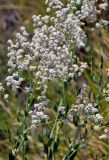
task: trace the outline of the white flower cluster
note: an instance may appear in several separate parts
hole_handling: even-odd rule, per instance
[[[78,94],[77,100],[75,106],[74,104],[72,105],[70,111],[69,109],[69,113],[68,113],[70,117],[73,117],[73,114],[75,114],[81,117],[81,120],[83,120],[83,122],[93,122],[95,124],[99,124],[99,121],[100,123],[103,119],[103,117],[98,113],[97,104],[93,103],[91,103],[89,102],[89,98],[86,96],[84,94],[85,91],[83,89],[79,95]]]
[[[70,76],[73,78],[75,73],[83,73],[83,71],[87,66],[87,64],[85,63],[78,62],[78,64],[75,64],[75,60],[72,49],[75,41],[79,45],[83,41],[79,39],[86,36],[82,36],[82,31],[79,26],[79,23],[76,24],[75,20],[74,20],[72,15],[70,14],[68,18],[64,22],[60,22],[60,20],[53,17],[51,17],[51,18],[47,16],[43,17],[39,16],[33,16],[34,26],[36,27],[35,31],[35,35],[33,36],[31,45],[31,49],[33,56],[34,59],[39,63],[37,72],[35,71],[34,74],[41,82],[45,83],[49,80],[54,80],[58,78],[65,79]],[[49,27],[45,24],[42,23],[49,21],[47,20],[49,19],[54,22],[53,25],[49,26]],[[35,70],[35,68],[31,66]]]
[[[65,14],[72,10],[74,14],[75,12],[76,17],[81,20],[85,20],[89,23],[90,22],[95,22],[97,20],[97,16],[103,11],[101,10],[106,10],[107,6],[108,8],[108,4],[107,0],[103,0],[100,2],[97,0],[89,0],[91,1],[87,0],[68,0],[67,6],[66,8],[62,7],[65,5],[59,0],[46,0],[46,4],[48,4],[47,12],[48,11],[52,11],[52,9],[55,9],[59,11],[55,13],[61,13],[61,17],[64,11],[64,15]],[[97,6],[97,1],[99,4],[98,8]]]
[[[47,115],[44,113],[45,107],[48,103],[49,100],[47,99],[45,93],[46,95],[47,85],[46,85],[44,86],[43,87],[43,91],[41,92],[41,96],[39,96],[37,97],[37,101],[41,101],[39,103],[35,103],[34,106],[33,110],[30,110],[29,113],[31,115],[32,121],[31,127],[34,128],[39,124],[40,124],[42,120],[48,120],[49,119],[48,115]]]
[[[4,88],[2,83],[0,83],[0,92],[4,92]]]
[[[97,9],[95,3],[97,1],[93,0],[89,1],[90,0],[83,0],[82,3],[81,10],[78,14],[78,17],[81,19],[85,19],[87,23],[94,22],[97,20]]]
[[[47,4],[48,4],[47,12],[50,12],[51,10],[51,8],[56,9],[61,9],[63,7],[63,3],[59,0],[49,0],[51,1],[47,0],[44,2]]]
[[[104,86],[102,94],[106,101],[109,102],[109,83],[107,83],[105,87]]]
[[[6,79],[7,83],[7,86],[11,86],[13,91],[17,91],[15,90],[18,89],[23,81],[23,78],[20,78],[18,74],[17,73],[13,73],[13,75],[12,76],[8,76]]]
[[[99,4],[99,8],[102,10],[106,10],[107,6],[108,8],[108,4],[107,0],[102,0],[102,2],[103,3]]]
[[[72,0],[68,1],[67,5],[65,5],[59,0],[46,0],[46,4],[48,5],[47,12],[50,12],[53,8],[55,11],[54,17],[48,15],[42,16],[40,15],[31,17],[33,18],[34,34],[31,39],[29,35],[26,31],[25,27],[20,27],[20,32],[16,34],[16,41],[15,45],[10,39],[8,42],[9,44],[8,51],[9,62],[8,60],[9,71],[10,75],[6,79],[8,86],[11,86],[13,91],[16,91],[20,87],[22,82],[25,80],[22,76],[21,72],[26,71],[30,73],[30,76],[34,77],[38,85],[44,86],[50,81],[61,80],[65,80],[69,78],[74,78],[75,75],[81,76],[81,75],[87,67],[87,63],[83,62],[80,62],[75,53],[75,48],[84,47],[87,37],[84,30],[85,21],[93,23],[97,22],[97,17],[98,11],[95,4],[95,0],[89,2],[88,0],[82,0],[84,1],[78,0],[76,1]],[[30,112],[32,117],[33,125],[36,124],[41,117],[45,117],[43,111],[44,111],[44,107],[47,103],[46,99],[42,99],[42,102],[38,103],[39,104],[34,105],[34,111]],[[89,104],[87,111],[88,113],[90,107],[90,112],[94,111]],[[33,88],[29,89],[27,85],[24,90],[28,92]],[[30,82],[34,87],[34,80]],[[98,113],[96,116],[98,120],[99,118]],[[25,84],[26,85],[26,81]]]

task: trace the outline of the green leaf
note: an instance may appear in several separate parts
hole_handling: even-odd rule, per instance
[[[50,150],[50,154],[49,152],[48,160],[52,160],[52,157],[53,153],[51,149]]]
[[[66,91],[68,89],[68,85],[67,81],[64,81],[64,87]]]
[[[81,88],[79,88],[77,92],[77,97],[81,92]]]
[[[59,139],[59,138],[56,139],[58,140],[54,142],[53,152],[56,153],[58,151],[60,142]]]
[[[44,151],[48,156],[48,147],[45,143],[44,146]]]
[[[103,58],[101,54],[101,63],[100,68],[102,69],[104,64],[103,61],[104,63]]]
[[[9,160],[15,160],[15,156],[13,155],[11,151],[9,153]]]
[[[43,135],[39,134],[39,136],[38,137],[40,142],[43,143]]]
[[[74,160],[74,159],[76,156],[78,151],[77,150],[73,152],[74,153],[70,155],[69,160]]]
[[[50,147],[53,141],[53,138],[50,138],[47,144],[48,147]]]
[[[79,119],[79,115],[78,117],[75,113],[73,116],[73,122],[76,127],[78,127]]]

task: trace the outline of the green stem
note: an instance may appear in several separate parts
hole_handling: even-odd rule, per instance
[[[55,122],[52,129],[50,136],[51,139],[53,137],[53,133],[56,126],[57,120],[58,122],[59,110],[56,116]]]

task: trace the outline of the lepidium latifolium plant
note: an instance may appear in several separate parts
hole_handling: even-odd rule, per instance
[[[108,135],[108,125],[106,115],[108,115],[109,93],[109,79],[108,68],[105,67],[104,62],[102,44],[99,38],[97,40],[97,44],[100,58],[96,61],[96,53],[93,46],[93,42],[90,33],[92,31],[96,38],[102,30],[106,30],[109,22],[104,19],[103,14],[106,10],[108,6],[107,0],[68,0],[64,1],[58,0],[46,0],[45,2],[47,7],[45,16],[37,15],[32,15],[33,23],[33,33],[31,37],[24,26],[22,26],[17,34],[14,43],[11,39],[7,40],[9,45],[8,50],[8,74],[5,81],[0,84],[1,97],[4,97],[5,103],[10,106],[11,105],[16,106],[19,102],[20,107],[17,107],[14,113],[16,116],[16,124],[12,124],[14,126],[14,131],[8,130],[9,139],[12,144],[9,154],[9,160],[19,159],[19,157],[24,160],[31,160],[32,148],[31,142],[35,144],[35,159],[54,160],[71,160],[75,159],[80,160],[84,159],[83,155],[87,152],[89,157],[93,159],[100,159],[102,154],[95,150],[91,154],[90,144],[89,142],[95,138],[100,142],[107,143]],[[17,100],[12,100],[11,96],[15,96]],[[102,72],[107,69],[106,75]],[[109,154],[107,153],[103,156],[108,156]],[[38,154],[40,158],[36,158]]]

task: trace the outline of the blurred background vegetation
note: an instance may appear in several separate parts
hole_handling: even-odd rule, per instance
[[[20,26],[24,25],[27,29],[30,34],[31,34],[32,30],[32,15],[37,14],[44,14],[45,10],[44,8],[45,8],[44,0],[38,1],[40,0],[0,0],[0,81],[3,82],[7,74],[7,40],[11,38],[14,39],[14,37]],[[9,128],[10,130],[11,126],[14,134],[14,126],[17,126],[16,116],[15,111],[16,110],[18,106],[16,106],[13,104],[12,104],[9,106],[2,101],[0,101],[0,160],[3,160],[8,159],[9,151],[11,148],[12,147],[8,140],[10,132],[8,129]],[[32,147],[32,151],[31,155],[35,155],[33,156],[28,159],[40,160],[40,157],[36,156],[34,144],[34,140],[30,138],[30,140],[33,145]],[[16,104],[18,104],[18,101],[17,103],[15,98],[15,105]],[[37,152],[39,152],[37,148]],[[14,100],[15,97],[13,97]],[[15,134],[12,135],[15,136]],[[12,126],[13,123],[13,128]]]
[[[10,38],[14,39],[16,33],[19,29],[20,26],[25,25],[27,29],[30,34],[32,34],[32,15],[37,14],[45,14],[45,7],[44,0],[0,0],[0,82],[4,81],[4,79],[7,73],[7,40]],[[10,134],[14,136],[15,126],[17,127],[16,113],[17,107],[21,106],[21,103],[14,97],[10,97],[14,100],[13,101],[9,107],[4,101],[0,101],[0,160],[3,160],[8,159],[8,154],[12,147],[12,145],[9,141]],[[95,136],[90,140],[89,144],[90,148],[84,149],[84,151],[81,150],[80,154],[77,159],[75,157],[75,160],[109,160],[109,142],[105,142],[104,140],[103,142],[99,141]],[[109,67],[109,35],[109,29],[105,30],[107,31],[102,30],[99,36],[95,35],[92,31],[88,30],[87,32],[90,37],[92,40],[92,45],[95,51],[96,58],[94,63],[98,63],[101,57],[100,53],[100,49],[98,46],[98,41],[101,42],[102,46],[102,54],[104,61],[105,69]],[[31,144],[30,149],[29,159],[38,160],[42,159],[43,158],[39,158],[43,155],[42,145],[39,143],[35,142],[35,136],[31,137],[30,135],[29,140]],[[108,20],[109,20],[109,11],[108,9],[104,15],[103,13],[103,17]],[[84,82],[84,80],[83,76],[78,82],[80,86],[83,80]],[[109,114],[106,114],[106,121],[108,122],[109,118]],[[66,151],[66,148],[62,148],[62,153],[60,153],[60,155]],[[94,157],[94,153],[96,149],[96,153],[97,151],[96,157]],[[86,52],[83,50],[77,52],[82,52]],[[103,107],[103,111],[105,107],[105,104],[103,104],[104,108]],[[87,55],[85,55],[85,59],[87,59]],[[103,73],[104,74],[105,74],[105,70],[104,68]],[[10,132],[10,127],[11,129],[12,132]],[[104,158],[104,155],[108,155],[106,156]],[[14,104],[18,104],[17,106]],[[97,158],[97,156],[99,157],[101,158]],[[39,153],[40,157],[38,155]],[[20,159],[20,157],[17,158]]]

